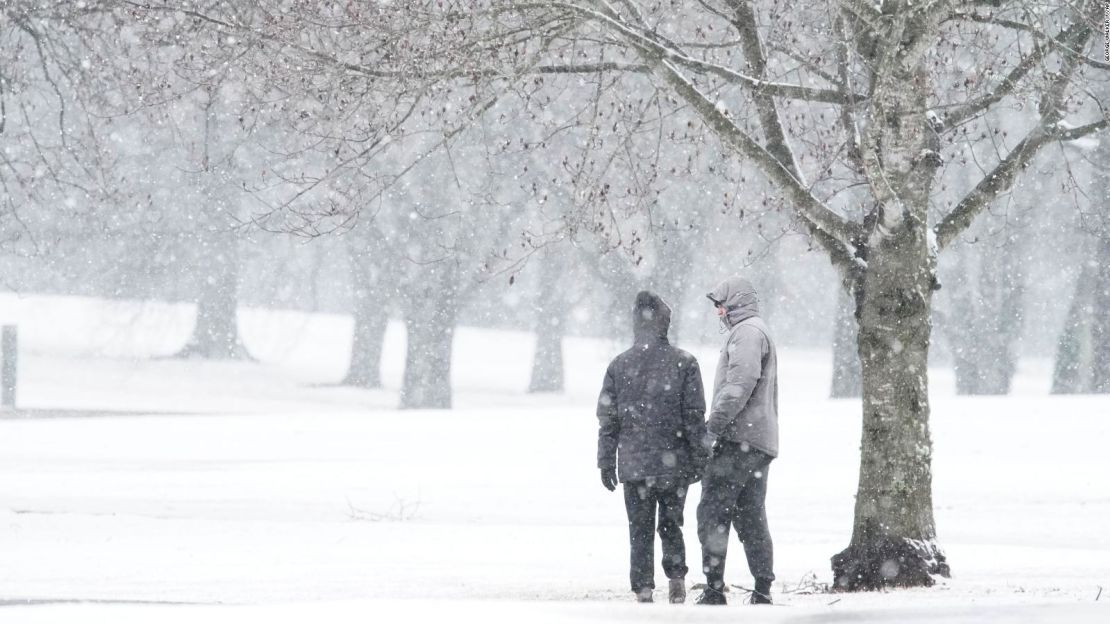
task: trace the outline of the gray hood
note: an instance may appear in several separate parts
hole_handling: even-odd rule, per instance
[[[638,344],[658,340],[666,341],[668,334],[671,317],[671,309],[661,297],[650,291],[645,290],[637,294],[633,311],[633,322],[635,339]]]
[[[759,315],[758,297],[754,287],[748,279],[738,276],[733,276],[722,282],[706,296],[716,304],[723,304],[726,311],[725,321],[728,327],[733,327],[745,320]]]

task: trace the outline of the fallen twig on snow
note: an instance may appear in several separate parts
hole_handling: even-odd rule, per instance
[[[354,506],[348,498],[347,502],[349,510],[348,515],[351,519],[374,522],[400,522],[412,520],[417,517],[422,501],[418,498],[414,503],[398,497],[386,512],[376,512],[362,509]]]
[[[784,583],[781,593],[786,594],[808,595],[817,594],[833,593],[827,583],[821,583],[817,581],[817,576],[813,571],[809,571],[792,587]]]

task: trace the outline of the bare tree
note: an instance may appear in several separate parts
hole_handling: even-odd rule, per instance
[[[122,78],[128,75],[136,55],[115,59],[120,47],[117,33],[124,21],[112,2],[94,0],[80,3],[12,0],[0,6],[0,55],[4,60],[0,69],[0,250],[27,255],[49,255],[54,244],[70,233],[97,231],[108,228],[110,217],[99,209],[123,198],[114,169],[116,155],[111,138],[111,115],[116,112]]]
[[[742,159],[758,168],[843,276],[855,300],[863,395],[861,463],[852,540],[832,561],[837,586],[849,589],[932,584],[932,575],[949,573],[933,520],[927,362],[931,336],[930,314],[937,258],[1021,173],[1046,146],[1100,132],[1109,122],[1078,79],[1107,65],[1089,55],[1102,13],[1093,0],[1048,7],[1007,0],[984,3],[835,0],[800,4],[775,1],[710,0],[682,5],[581,0],[538,3],[502,0],[487,3],[414,1],[373,7],[372,16],[329,13],[324,25],[316,2],[291,3],[279,21],[253,26],[202,16],[215,27],[240,31],[262,45],[374,81],[382,91],[413,92],[422,85],[452,92],[455,105],[441,115],[444,133],[489,109],[489,101],[511,96],[521,103],[521,119],[554,126],[564,122],[530,115],[543,107],[541,91],[562,80],[649,84],[657,93],[658,110],[670,123],[682,120],[711,130],[727,159]],[[580,192],[581,223],[598,223],[598,216],[645,209],[651,201],[624,180],[611,180],[602,160],[571,168]],[[930,219],[930,205],[969,145],[990,141],[995,148],[980,177],[935,219]],[[594,95],[611,134],[636,134],[639,90],[606,89]],[[328,32],[357,32],[365,42],[348,55],[315,43]],[[858,220],[835,209],[833,198],[849,187],[866,189]],[[1005,131],[982,121],[985,112],[1021,103],[1020,119]],[[956,50],[970,51],[972,64],[953,62]],[[644,161],[637,150],[628,150],[627,164]]]

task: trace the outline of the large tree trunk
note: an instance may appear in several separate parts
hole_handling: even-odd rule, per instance
[[[935,576],[950,573],[944,555],[937,543],[932,501],[931,466],[932,445],[929,428],[928,361],[931,333],[931,298],[936,285],[936,258],[928,223],[931,186],[940,161],[927,156],[940,148],[923,114],[904,114],[927,99],[928,79],[921,60],[908,67],[898,55],[882,57],[876,70],[873,105],[876,122],[866,130],[862,160],[876,204],[871,229],[866,232],[865,265],[854,274],[862,381],[863,416],[859,481],[852,538],[848,548],[831,558],[836,587],[847,590],[874,589],[889,586],[931,586]],[[906,24],[903,35],[913,35],[913,24]]]
[[[855,317],[855,307],[850,294],[841,289],[838,298],[838,306],[835,323],[833,349],[833,373],[831,398],[852,398],[861,396],[861,374],[859,356],[857,323]]]
[[[249,355],[239,339],[237,328],[237,303],[239,272],[238,254],[235,241],[228,237],[219,239],[218,248],[215,252],[207,255],[207,279],[202,279],[197,304],[196,320],[192,336],[184,348],[178,353],[177,357],[198,357],[214,359],[250,359]]]
[[[931,454],[927,370],[930,341],[930,308],[933,283],[923,235],[919,228],[874,248],[857,296],[859,327],[858,347],[862,373],[863,417],[860,471],[852,539],[848,548],[832,558],[836,587],[849,590],[874,589],[886,586],[927,586],[933,583],[932,574],[948,575],[945,557],[935,541],[931,486]]]
[[[354,296],[354,329],[351,356],[348,372],[342,384],[366,388],[381,388],[381,363],[385,332],[387,328],[389,315],[386,303],[386,294],[382,286],[378,268],[369,266],[367,260],[351,249],[349,257]]]
[[[552,253],[548,253],[543,256],[539,288],[536,295],[535,322],[536,344],[528,392],[532,393],[551,392],[562,392],[564,388],[564,365],[562,345],[569,304],[564,291],[559,286],[559,280],[565,266],[561,258]]]

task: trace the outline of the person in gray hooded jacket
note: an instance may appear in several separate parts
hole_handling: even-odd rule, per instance
[[[770,591],[773,580],[773,547],[767,524],[765,505],[769,464],[778,454],[778,399],[776,350],[768,327],[759,315],[758,296],[749,280],[734,276],[721,283],[708,295],[728,332],[728,337],[719,357],[704,446],[713,449],[702,485],[702,497],[697,510],[698,527],[708,588],[696,601],[700,604],[726,604],[723,580],[730,526],[734,523],[756,585],[750,601],[756,604],[771,603]]]
[[[654,532],[658,529],[663,551],[662,567],[669,580],[669,597],[672,604],[685,601],[686,558],[682,530],[685,499],[689,483],[699,480],[709,455],[701,443],[705,433],[705,399],[699,367],[695,358],[667,341],[671,310],[661,298],[648,291],[638,293],[633,309],[635,345],[619,355],[609,364],[598,402],[598,465],[603,485],[612,492],[620,481],[624,486],[624,499],[628,520],[631,555],[630,578],[632,590],[641,602],[651,602],[653,586]]]

